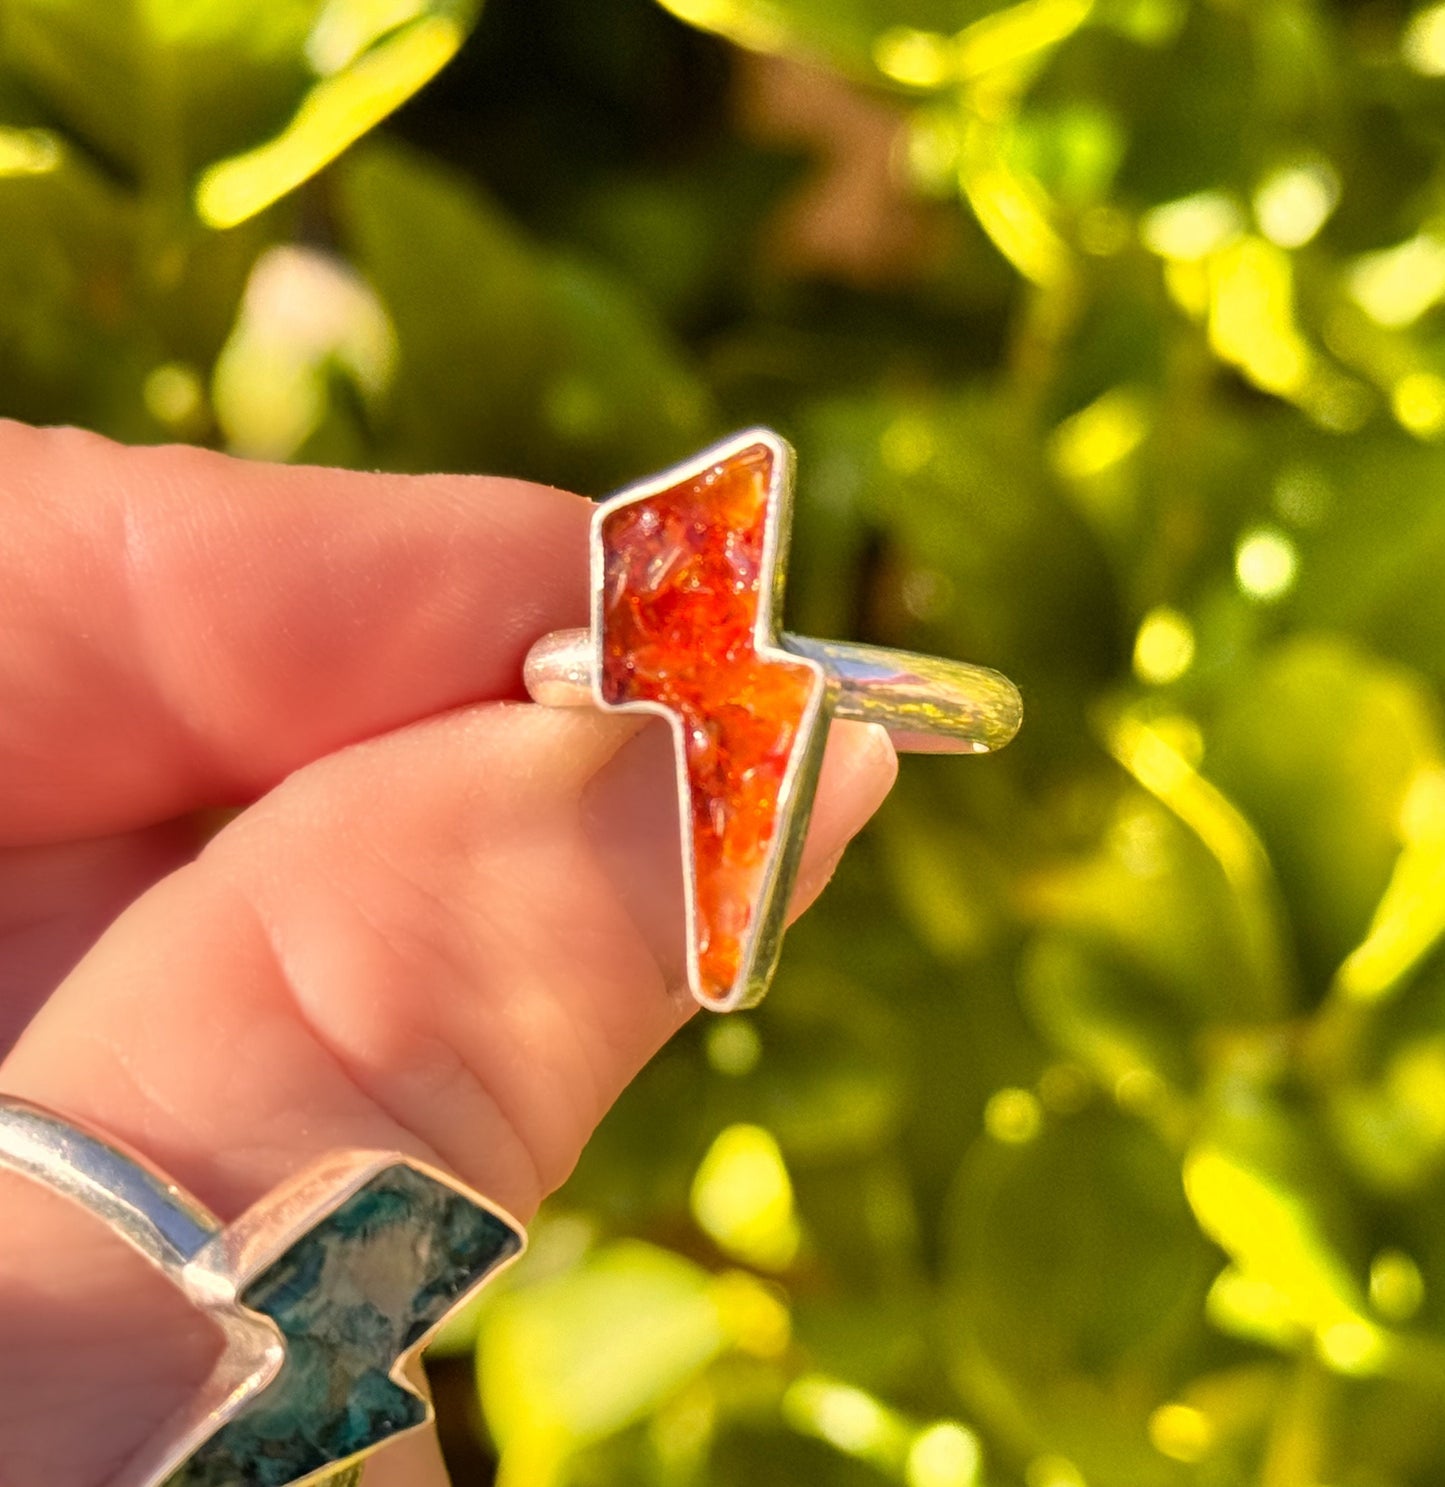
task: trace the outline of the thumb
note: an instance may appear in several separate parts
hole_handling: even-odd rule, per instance
[[[681,904],[676,811],[658,763],[659,728],[623,718],[501,704],[445,715],[311,763],[236,820],[197,860],[161,882],[126,912],[57,993],[0,1070],[3,1088],[89,1122],[138,1148],[227,1220],[314,1156],[339,1146],[395,1149],[443,1165],[524,1220],[565,1174],[614,1096],[691,1009],[680,993]],[[11,1180],[0,1193],[9,1222],[0,1263],[0,1307],[15,1343],[0,1354],[0,1452],[11,1487],[88,1487],[122,1464],[201,1378],[215,1347],[198,1318],[92,1221]],[[838,725],[831,741],[800,879],[812,883],[886,794],[896,763],[877,730]]]

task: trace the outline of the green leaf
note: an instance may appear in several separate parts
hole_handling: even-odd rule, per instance
[[[1306,440],[1275,478],[1282,495],[1303,515],[1299,580],[1294,603],[1299,626],[1343,631],[1380,656],[1404,662],[1430,679],[1438,690],[1445,682],[1445,592],[1438,577],[1445,560],[1445,509],[1437,497],[1445,476],[1445,451],[1437,445],[1423,445],[1399,432],[1374,431],[1347,442]]]
[[[202,222],[229,228],[262,210],[317,172],[429,80],[458,49],[478,8],[474,0],[117,0],[99,7],[84,0],[17,0],[7,7],[0,71],[25,91],[46,118],[172,213],[186,212],[193,179],[205,167],[194,202]]]
[[[209,428],[203,373],[224,341],[255,254],[264,237],[253,227],[221,238],[184,223],[158,241],[145,211],[135,197],[95,169],[85,154],[52,130],[0,128],[0,214],[7,225],[0,246],[0,383],[7,390],[6,414],[42,422],[76,421],[120,439],[196,438]]]
[[[1009,757],[1015,761],[1037,749],[1058,759],[1092,751],[1081,706],[1084,695],[1110,672],[1123,652],[1116,601],[1100,547],[1080,516],[1065,502],[1046,467],[1032,430],[1013,421],[1003,405],[976,392],[924,398],[837,398],[815,404],[800,440],[800,502],[809,499],[808,477],[858,491],[857,506],[886,546],[891,584],[871,598],[882,623],[870,638],[967,659],[987,659],[1022,685],[1029,722]]]
[[[1176,816],[1133,790],[1122,795],[1095,852],[1042,868],[1023,889],[1026,908],[1037,922],[1105,948],[1106,953],[1135,964],[1169,1001],[1158,1008],[1183,1033],[1209,1018],[1233,1022],[1263,1020],[1280,1015],[1288,1005],[1279,967],[1258,947],[1254,906],[1239,901],[1256,886],[1230,875],[1201,839]]]
[[[1040,1029],[1060,1053],[1087,1068],[1124,1103],[1141,1110],[1155,1110],[1171,1091],[1189,1091],[1198,1080],[1189,1045],[1193,1019],[1182,1013],[1171,992],[1106,947],[1061,935],[1042,934],[1032,942],[1020,968],[1021,995]]]
[[[399,359],[397,389],[382,436],[388,462],[406,467],[472,469],[522,474],[584,489],[617,482],[680,457],[704,437],[712,422],[707,397],[646,307],[595,266],[548,252],[532,243],[463,180],[396,148],[373,147],[340,166],[338,208],[357,263],[379,293],[396,329]]]
[[[291,459],[305,449],[311,459],[324,452],[362,454],[359,431],[352,431],[349,451],[341,429],[352,406],[375,407],[388,388],[396,359],[391,329],[383,310],[356,275],[326,255],[287,246],[270,250],[257,260],[235,325],[216,362],[212,388],[216,417],[232,452],[255,458]],[[305,315],[290,307],[307,306]]]
[[[758,1020],[763,1050],[755,1072],[720,1089],[725,1108],[740,1115],[748,1110],[774,1133],[791,1161],[816,1164],[848,1160],[877,1151],[896,1136],[907,1102],[906,1079],[900,1056],[900,1027],[887,1006],[842,979],[815,971],[811,976],[790,978],[793,996],[768,1007]]]
[[[100,399],[116,395],[115,355],[129,361],[135,373],[134,403],[139,404],[139,358],[128,340],[131,278],[127,252],[135,219],[129,202],[90,172],[52,131],[0,130],[0,149],[12,163],[0,173],[0,214],[8,228],[0,237],[0,300],[7,308],[0,326],[0,380],[9,392],[7,412],[40,419],[83,408],[95,417]]]
[[[1209,1251],[1193,1228],[1173,1157],[1145,1128],[1117,1114],[1097,1109],[1070,1118],[1047,1121],[1032,1139],[1016,1145],[987,1139],[974,1149],[961,1170],[949,1220],[947,1346],[954,1378],[966,1404],[1028,1454],[1057,1453],[1076,1463],[1085,1480],[1109,1487],[1138,1487],[1172,1480],[1168,1466],[1148,1446],[1136,1391],[1155,1388],[1191,1344],[1210,1268]]]
[[[427,15],[387,37],[345,69],[317,81],[303,97],[293,117],[276,137],[244,153],[211,165],[196,184],[196,212],[207,225],[222,229],[233,227],[267,208],[282,196],[308,180],[412,96],[453,57],[465,38],[465,29],[452,15]]]
[[[1440,769],[1441,752],[1435,704],[1414,674],[1382,662],[1347,641],[1329,636],[1299,636],[1284,642],[1236,679],[1210,730],[1204,768],[1259,828],[1294,916],[1305,971],[1322,990],[1341,960],[1364,938],[1404,841],[1402,810],[1412,785]]]
[[[1251,1306],[1258,1309],[1263,1329],[1292,1325],[1315,1344],[1325,1361],[1346,1373],[1373,1372],[1387,1359],[1391,1345],[1388,1336],[1369,1316],[1351,1252],[1359,1252],[1351,1209],[1330,1167],[1327,1150],[1307,1120],[1235,1077],[1224,1083],[1219,1109],[1188,1153],[1184,1165],[1185,1189],[1200,1225],[1230,1256],[1240,1277],[1221,1301],[1226,1319],[1236,1311],[1247,1325]]]
[[[479,1339],[478,1365],[483,1408],[502,1453],[504,1483],[542,1483],[575,1449],[614,1434],[649,1415],[723,1352],[729,1340],[707,1273],[679,1256],[639,1242],[619,1242],[592,1253],[572,1270],[507,1293],[484,1317]]]
[[[184,193],[191,172],[207,160],[254,141],[279,123],[310,80],[303,45],[321,7],[320,0],[176,0],[162,5],[145,0],[118,0],[99,6],[87,0],[16,0],[7,6],[2,65],[31,91],[54,122],[133,178],[176,196]]]

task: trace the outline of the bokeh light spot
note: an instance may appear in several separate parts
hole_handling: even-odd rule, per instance
[[[1235,556],[1235,574],[1240,589],[1249,597],[1262,602],[1274,601],[1288,593],[1295,583],[1298,567],[1298,554],[1293,542],[1286,534],[1273,527],[1260,527],[1244,533],[1237,546]]]
[[[1170,1403],[1157,1408],[1148,1419],[1148,1431],[1151,1442],[1162,1455],[1187,1464],[1197,1463],[1206,1455],[1213,1440],[1214,1432],[1208,1417],[1196,1408],[1178,1403]]]
[[[998,1141],[1008,1144],[1024,1144],[1034,1139],[1041,1129],[1043,1112],[1038,1098],[1030,1091],[1015,1087],[1006,1087],[996,1091],[987,1102],[984,1113],[984,1124],[988,1134]]]
[[[974,1433],[957,1423],[945,1421],[930,1426],[919,1432],[909,1450],[906,1465],[906,1487],[972,1487],[977,1482],[981,1463],[980,1443]]]
[[[1303,1327],[1293,1313],[1288,1300],[1276,1286],[1258,1276],[1245,1274],[1232,1266],[1225,1268],[1214,1281],[1206,1299],[1206,1316],[1221,1332],[1285,1349],[1295,1348],[1305,1335]]]
[[[1069,1459],[1061,1455],[1049,1454],[1037,1457],[1030,1462],[1025,1472],[1026,1487],[1087,1487],[1086,1481],[1080,1469]]]
[[[1140,223],[1140,236],[1145,246],[1162,258],[1187,262],[1202,259],[1237,238],[1243,227],[1242,213],[1233,198],[1222,192],[1206,191],[1156,207],[1145,214]]]
[[[147,409],[157,421],[173,431],[191,431],[202,414],[204,403],[204,389],[197,371],[185,363],[169,362],[154,368],[145,379],[142,392]]]
[[[0,127],[0,178],[45,174],[58,168],[63,154],[57,137],[49,131],[40,129]]]
[[[1421,75],[1433,77],[1445,76],[1445,4],[1436,4],[1424,8],[1412,17],[1405,28],[1401,42],[1401,54],[1407,66]]]
[[[813,1373],[799,1378],[787,1389],[782,1402],[783,1416],[796,1431],[818,1437],[848,1455],[886,1462],[902,1455],[906,1429],[896,1415],[864,1390]]]
[[[1270,173],[1258,186],[1253,201],[1255,217],[1264,236],[1280,247],[1291,249],[1302,246],[1314,238],[1338,203],[1340,191],[1339,175],[1326,161],[1315,161],[1285,167]]]
[[[782,1270],[792,1263],[801,1245],[801,1233],[795,1211],[792,1184],[778,1144],[770,1132],[755,1125],[738,1124],[726,1128],[714,1141],[695,1174],[691,1196],[692,1210],[699,1225],[727,1254],[763,1269]]]
[[[1387,1321],[1398,1324],[1410,1321],[1418,1312],[1425,1298],[1425,1283],[1419,1267],[1411,1257],[1399,1249],[1387,1249],[1380,1252],[1371,1263],[1368,1282],[1370,1302],[1377,1313]]]
[[[949,79],[952,71],[952,50],[949,37],[907,27],[897,27],[884,32],[874,43],[873,53],[875,64],[885,76],[906,86],[927,89],[936,88]]]
[[[1349,270],[1346,281],[1349,295],[1378,324],[1392,328],[1402,328],[1413,323],[1445,295],[1445,241],[1426,232],[1393,247],[1360,256]]]
[[[1391,397],[1392,410],[1402,427],[1421,438],[1433,438],[1445,431],[1445,380],[1433,373],[1415,372],[1402,377],[1394,386]]]
[[[1195,642],[1193,629],[1188,619],[1172,608],[1162,606],[1150,611],[1145,617],[1136,636],[1133,657],[1134,672],[1140,681],[1150,685],[1164,685],[1176,681],[1190,669],[1195,655]]]
[[[1321,1331],[1317,1338],[1317,1350],[1321,1359],[1335,1371],[1349,1375],[1367,1375],[1377,1372],[1387,1350],[1385,1340],[1379,1329],[1362,1320],[1350,1319],[1332,1324]]]
[[[1149,431],[1148,409],[1138,393],[1131,388],[1119,387],[1111,390],[1062,422],[1054,432],[1051,441],[1051,455],[1055,468],[1068,479],[1083,480],[1102,474],[1120,463],[1138,448]]]
[[[756,1067],[762,1053],[762,1041],[754,1023],[744,1015],[740,1014],[725,1018],[713,1020],[708,1027],[705,1039],[705,1049],[708,1063],[716,1072],[733,1077],[744,1077]]]

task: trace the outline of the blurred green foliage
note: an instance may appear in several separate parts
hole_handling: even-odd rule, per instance
[[[1382,0],[663,0],[282,0],[4,0],[0,5],[0,411],[145,440],[181,437],[264,457],[516,473],[599,494],[753,420],[777,426],[801,451],[790,624],[985,661],[1019,679],[1029,711],[1021,739],[997,760],[908,762],[894,800],[788,944],[776,992],[757,1015],[698,1021],[636,1082],[539,1224],[527,1264],[444,1342],[438,1374],[459,1481],[482,1481],[495,1453],[504,1487],[868,1487],[1435,1487],[1445,1476],[1445,407],[1445,6]]]

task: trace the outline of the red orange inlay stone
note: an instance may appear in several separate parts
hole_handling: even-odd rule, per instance
[[[771,451],[756,444],[677,486],[624,504],[603,519],[602,696],[611,705],[643,701],[661,704],[681,718],[690,801],[696,955],[703,996],[725,1002],[745,973],[744,945],[764,910],[770,851],[778,829],[780,796],[790,761],[824,682],[805,662],[758,654],[753,640],[764,585],[763,550],[771,486]]]

